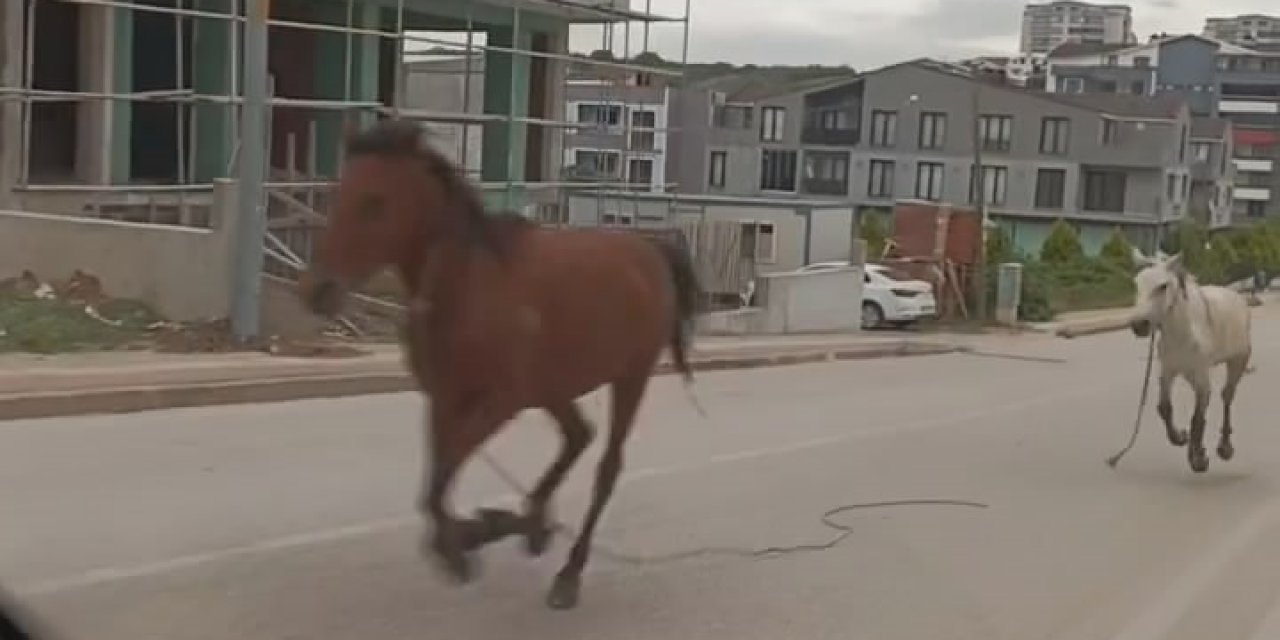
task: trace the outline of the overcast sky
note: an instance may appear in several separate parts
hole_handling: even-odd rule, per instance
[[[692,0],[689,60],[699,62],[722,61],[761,64],[847,64],[861,70],[916,57],[961,58],[976,55],[1016,52],[1022,8],[1026,3],[1021,0]],[[1208,10],[1216,16],[1269,12],[1280,14],[1280,0],[1141,0],[1128,3],[1134,8],[1135,30],[1141,40],[1155,32],[1200,32]],[[652,47],[666,57],[680,55],[679,28],[656,27],[651,31]],[[575,50],[599,48],[601,28],[576,28],[572,43]],[[653,12],[679,16],[683,11],[683,0],[653,0]],[[632,27],[632,52],[640,51],[641,29]],[[621,54],[623,42],[620,27],[614,49]],[[644,6],[643,0],[632,0],[632,7]]]

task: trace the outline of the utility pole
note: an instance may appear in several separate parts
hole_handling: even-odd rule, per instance
[[[973,157],[974,169],[971,179],[972,201],[980,216],[980,244],[978,252],[978,259],[971,284],[974,288],[975,312],[978,319],[985,321],[987,317],[987,290],[986,285],[987,257],[986,253],[988,224],[988,215],[985,196],[985,173],[983,166],[982,146],[983,142],[980,107],[980,99],[981,79],[974,78],[971,98],[973,115]]]
[[[258,337],[260,326],[260,304],[261,276],[264,264],[264,242],[267,229],[265,190],[268,104],[267,97],[268,20],[270,12],[270,0],[246,0],[246,17],[242,63],[243,92],[241,106],[238,185],[238,215],[233,260],[231,324],[235,337],[243,343]]]

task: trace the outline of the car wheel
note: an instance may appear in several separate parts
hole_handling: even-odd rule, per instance
[[[861,325],[863,329],[872,329],[881,326],[884,320],[884,314],[879,305],[873,302],[863,302],[861,310]]]

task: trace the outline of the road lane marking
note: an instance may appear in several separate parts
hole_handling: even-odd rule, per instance
[[[1234,560],[1280,519],[1280,501],[1268,501],[1261,505],[1206,553],[1202,554],[1153,601],[1119,633],[1113,636],[1111,640],[1158,640],[1167,636],[1183,616]],[[1273,639],[1280,636],[1258,636]]]
[[[179,556],[163,560],[132,565],[95,569],[67,577],[38,581],[25,586],[15,585],[13,591],[24,596],[42,596],[114,582],[156,576],[246,556],[343,541],[392,531],[421,523],[421,519],[414,515],[382,519],[366,523],[294,534]],[[715,455],[696,463],[639,469],[620,478],[621,484],[700,471],[722,465],[796,453],[859,440],[928,431],[1026,410],[1045,404],[1063,402],[1107,391],[1120,391],[1112,385],[1099,385],[1093,387],[1003,404],[965,413],[923,419],[903,424],[868,429],[781,445]],[[520,504],[522,498],[509,492],[481,504],[512,506]]]

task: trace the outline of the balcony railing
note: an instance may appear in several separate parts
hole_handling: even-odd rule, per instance
[[[849,195],[849,189],[847,181],[839,180],[811,178],[804,179],[802,186],[803,193],[814,195],[845,196]]]
[[[855,146],[858,142],[858,131],[854,129],[837,129],[807,126],[802,129],[801,135],[802,143],[806,144],[840,146]]]

